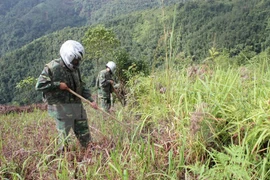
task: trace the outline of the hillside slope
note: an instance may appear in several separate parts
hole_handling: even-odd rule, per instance
[[[153,0],[75,0],[5,0],[1,0],[0,5],[0,58],[3,54],[20,47],[42,36],[67,27],[79,27],[88,24],[98,23],[115,17],[135,11],[159,6],[160,4]],[[174,0],[168,0],[165,4],[170,4],[178,1]]]
[[[259,3],[254,1],[246,2],[242,0],[231,2],[218,2],[211,3],[203,1],[197,2],[183,3],[164,9],[164,15],[160,8],[142,11],[119,17],[105,23],[105,27],[113,29],[121,43],[122,48],[125,48],[133,59],[142,60],[148,63],[150,68],[160,66],[164,64],[169,47],[171,50],[172,55],[175,65],[185,63],[191,58],[197,62],[202,61],[210,55],[208,50],[214,47],[218,53],[226,53],[231,57],[235,56],[235,63],[240,65],[245,63],[256,54],[266,50],[270,45],[270,25],[269,21],[270,13],[269,2],[261,1]],[[0,99],[0,104],[16,102],[21,102],[21,98],[29,96],[32,102],[40,101],[33,88],[26,92],[20,92],[15,88],[17,83],[29,76],[34,77],[38,77],[43,65],[52,59],[58,57],[58,53],[61,42],[70,38],[81,41],[85,31],[89,26],[74,28],[66,28],[43,37],[21,48],[7,54],[0,59],[0,94],[4,94]],[[83,73],[91,79],[93,75],[87,70],[91,69],[91,64],[84,64]],[[167,43],[165,46],[165,35],[167,38]],[[87,82],[89,86],[93,82]]]

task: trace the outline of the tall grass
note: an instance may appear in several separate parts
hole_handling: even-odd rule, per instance
[[[167,20],[163,10],[164,22],[164,31],[163,44],[165,48],[164,69],[153,70],[150,76],[137,75],[128,82],[129,92],[127,96],[127,107],[115,106],[116,111],[112,114],[115,118],[86,107],[88,114],[90,128],[93,140],[86,149],[81,149],[73,134],[71,132],[69,146],[63,154],[56,154],[57,148],[55,144],[57,135],[53,119],[49,118],[46,112],[38,111],[31,113],[0,115],[0,179],[142,179],[258,179],[262,180],[269,179],[270,172],[269,137],[270,139],[269,100],[270,77],[269,66],[270,57],[267,53],[259,55],[252,59],[244,66],[230,65],[233,59],[212,49],[209,60],[206,64],[196,65],[189,65],[190,59],[178,59],[174,51],[174,19],[171,28],[167,29],[165,25]],[[179,65],[179,60],[184,63]]]
[[[209,66],[205,70],[205,65],[197,66],[196,73],[189,73],[190,68],[183,68],[180,70],[171,69],[170,84],[169,90],[164,93],[159,91],[167,85],[165,72],[159,71],[149,77],[135,77],[134,81],[130,81],[131,91],[130,105],[135,115],[140,114],[143,121],[141,125],[149,133],[153,136],[155,132],[159,133],[158,137],[161,142],[164,137],[162,133],[167,132],[166,136],[173,140],[177,147],[182,147],[181,150],[184,155],[184,162],[181,161],[183,174],[187,170],[194,177],[208,179],[251,179],[266,179],[269,174],[269,122],[269,75],[268,68],[269,56],[264,55],[260,55],[250,61],[246,66],[238,67],[231,67]],[[179,154],[174,158],[175,162],[180,161]],[[229,61],[225,57],[223,61]],[[173,99],[168,99],[168,97],[173,97]],[[219,165],[224,163],[224,167]],[[229,163],[226,159],[230,159]]]
[[[118,121],[86,106],[88,114],[91,133],[93,137],[93,141],[86,150],[81,149],[72,133],[69,148],[66,152],[60,155],[55,155],[56,150],[55,141],[57,135],[54,122],[46,113],[38,110],[32,113],[1,115],[0,150],[0,177],[10,179],[268,179],[270,171],[269,139],[270,135],[269,110],[269,83],[270,75],[268,71],[269,55],[260,55],[245,66],[224,68],[217,65],[213,66],[199,65],[191,67],[182,67],[172,68],[170,74],[170,88],[167,88],[166,70],[153,73],[150,77],[138,76],[129,81],[130,88],[127,107],[115,106],[116,111],[112,114]],[[229,61],[225,57],[223,61]],[[196,67],[196,71],[190,73]]]

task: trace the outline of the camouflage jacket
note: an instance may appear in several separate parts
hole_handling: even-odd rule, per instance
[[[113,91],[113,88],[110,82],[108,81],[111,80],[115,81],[115,80],[112,73],[108,72],[105,68],[104,70],[100,71],[97,78],[96,83],[96,85],[98,89],[98,93],[99,97],[109,98],[110,97],[110,93],[114,92]]]
[[[82,82],[80,74],[79,69],[73,70],[75,71],[70,71],[65,65],[62,59],[56,59],[45,65],[45,66],[37,81],[36,87],[35,87],[37,91],[42,91],[44,99],[47,100],[48,104],[50,105],[54,104],[73,103],[81,103],[81,99],[79,98],[67,91],[60,90],[59,88],[60,82],[62,82],[66,83],[68,87],[85,98],[93,102],[90,91],[86,89],[84,83]]]

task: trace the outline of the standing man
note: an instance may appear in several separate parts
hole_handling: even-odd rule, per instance
[[[98,97],[101,104],[102,109],[108,113],[111,107],[111,93],[114,92],[114,87],[115,89],[118,85],[119,84],[115,84],[114,75],[116,69],[116,65],[113,61],[109,61],[106,65],[106,69],[100,71],[99,73],[96,81],[96,85],[98,89]]]
[[[59,134],[58,138],[59,150],[64,150],[64,148],[67,144],[67,139],[70,129],[72,128],[82,147],[86,148],[91,139],[90,131],[89,130],[86,112],[81,101],[81,99],[75,96],[68,91],[68,87],[69,88],[82,96],[90,101],[93,108],[98,109],[97,105],[92,98],[89,90],[86,89],[84,84],[81,79],[79,68],[81,62],[84,54],[84,48],[79,42],[72,40],[68,40],[61,45],[60,52],[60,58],[51,61],[50,63],[46,64],[37,81],[36,87],[35,87],[37,91],[42,91],[43,97],[48,103],[48,111],[49,115],[55,119],[57,129]]]

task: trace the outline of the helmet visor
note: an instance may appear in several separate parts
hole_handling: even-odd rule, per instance
[[[78,58],[74,58],[71,63],[74,67],[78,67],[80,65],[81,59],[79,56]]]

